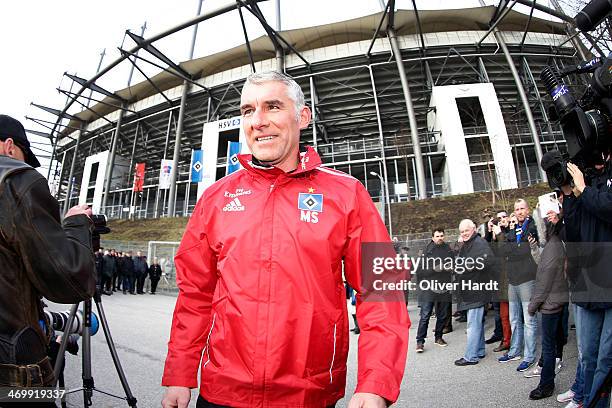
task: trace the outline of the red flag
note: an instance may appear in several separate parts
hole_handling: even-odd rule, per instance
[[[142,192],[143,190],[145,171],[145,163],[137,163],[135,166],[134,182],[133,189],[134,192]]]

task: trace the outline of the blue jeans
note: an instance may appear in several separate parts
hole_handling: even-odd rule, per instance
[[[529,281],[519,285],[508,285],[508,294],[510,321],[512,334],[510,349],[508,355],[513,356],[521,355],[524,351],[523,360],[529,362],[535,361],[537,325],[537,318],[528,314],[528,306],[532,296],[535,281]]]
[[[463,358],[468,361],[473,362],[477,362],[485,356],[485,342],[483,318],[484,316],[484,306],[467,310],[467,342],[465,354]]]
[[[584,396],[584,383],[582,367],[581,361],[582,359],[582,355],[580,341],[580,320],[578,317],[578,306],[572,305],[573,310],[577,336],[577,340],[578,358],[576,371],[575,380],[570,389],[574,392],[573,401],[577,403],[582,403]]]
[[[585,407],[594,399],[599,388],[604,381],[608,373],[612,367],[612,309],[590,310],[577,306],[577,317],[580,321],[578,334],[581,348],[581,361],[583,370],[584,386],[584,397],[583,404]],[[601,398],[596,406],[597,408],[609,407],[609,396]]]

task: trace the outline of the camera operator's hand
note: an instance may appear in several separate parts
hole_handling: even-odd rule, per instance
[[[84,204],[85,205],[78,205],[73,207],[68,210],[65,216],[65,218],[66,218],[77,215],[83,214],[91,218],[92,214],[92,210],[91,209],[88,205]]]
[[[169,386],[166,390],[162,403],[162,408],[187,408],[191,397],[191,392],[190,388],[186,387],[178,386]]]
[[[575,187],[581,194],[586,186],[584,179],[584,176],[581,170],[574,164],[570,162],[570,163],[567,164],[567,168],[569,173],[572,177],[574,184]]]

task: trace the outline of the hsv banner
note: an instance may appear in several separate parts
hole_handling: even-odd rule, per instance
[[[168,159],[162,159],[161,164],[159,179],[159,190],[166,189],[170,189],[171,180],[172,160]]]
[[[133,189],[134,192],[142,192],[143,190],[144,181],[145,173],[145,163],[137,163],[135,166],[134,180]]]
[[[202,162],[203,158],[203,154],[202,150],[192,150],[191,171],[191,182],[202,182],[203,166]]]
[[[240,169],[240,165],[239,161],[237,157],[241,150],[241,142],[228,142],[228,152],[227,156],[228,158],[226,170],[226,176]]]

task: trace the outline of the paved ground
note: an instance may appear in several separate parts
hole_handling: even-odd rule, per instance
[[[398,407],[563,407],[553,397],[536,402],[528,400],[528,392],[537,385],[538,378],[527,379],[515,370],[517,363],[498,364],[496,360],[498,354],[491,352],[495,345],[487,346],[487,357],[477,365],[468,367],[457,367],[453,365],[454,360],[462,356],[465,343],[465,323],[454,323],[455,331],[445,336],[450,346],[442,349],[428,340],[425,353],[417,355],[414,350],[418,311],[417,307],[410,305],[409,310],[413,325],[411,329],[409,354]],[[124,295],[103,296],[103,303],[113,337],[132,392],[138,400],[138,407],[159,407],[163,392],[160,384],[175,297],[160,295]],[[102,331],[92,338],[92,370],[96,388],[125,397],[113,365]],[[573,379],[576,363],[575,331],[570,331],[570,343],[566,346],[565,359],[566,366],[557,377],[557,391],[565,391]],[[66,370],[67,388],[75,388],[82,385],[80,359],[69,355]],[[354,390],[356,378],[356,356],[357,336],[351,334],[347,396]],[[93,401],[93,407],[127,407],[127,403],[96,391]],[[83,407],[82,394],[76,393],[68,397],[68,407]],[[492,319],[487,319],[486,336],[491,334]],[[52,310],[63,310],[69,308],[62,305],[51,305]],[[338,408],[346,407],[347,402],[346,398],[338,403]]]

